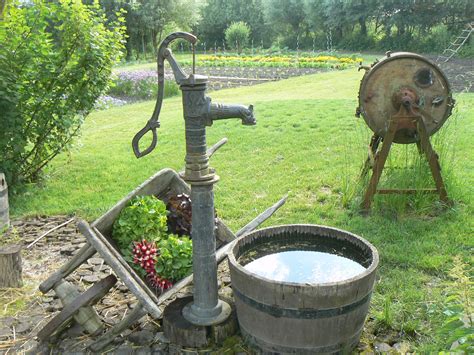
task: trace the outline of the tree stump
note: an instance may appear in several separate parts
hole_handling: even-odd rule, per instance
[[[0,288],[17,288],[22,287],[22,272],[21,249],[21,245],[9,245],[5,246],[0,246]]]

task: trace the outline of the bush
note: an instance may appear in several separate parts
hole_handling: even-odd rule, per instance
[[[4,18],[0,25],[0,105],[2,116],[2,128],[0,132],[0,171],[5,172],[10,186],[36,180],[45,166],[58,154],[70,146],[72,138],[77,135],[85,118],[92,109],[96,100],[107,87],[112,67],[120,58],[122,47],[122,28],[119,22],[109,23],[109,28],[105,27],[106,19],[100,12],[99,5],[86,6],[79,1],[68,1],[46,2],[37,0],[27,5],[10,4],[6,6]]]
[[[125,72],[120,72],[113,78],[111,87],[108,92],[108,95],[126,100],[146,100],[158,97],[157,96],[158,85],[156,73],[151,71],[123,71]],[[165,83],[164,98],[178,95],[179,91],[178,85],[173,81],[167,80]]]
[[[238,22],[233,22],[225,31],[225,38],[228,46],[237,50],[238,54],[241,54],[243,48],[247,45],[250,33],[250,29],[245,22],[240,21]]]

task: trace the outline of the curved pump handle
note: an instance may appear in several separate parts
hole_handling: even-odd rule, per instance
[[[184,78],[185,74],[181,71],[173,57],[171,55],[171,51],[167,48],[171,42],[177,39],[184,39],[194,45],[197,41],[197,37],[187,32],[174,32],[166,37],[162,42],[158,50],[157,57],[158,90],[157,99],[153,113],[151,117],[146,124],[134,137],[132,141],[132,146],[134,153],[137,158],[140,158],[150,153],[156,147],[157,141],[157,136],[156,129],[160,127],[159,116],[164,95],[164,61],[166,58],[169,60],[177,80]],[[152,132],[152,141],[149,147],[142,151],[140,151],[139,142],[143,136],[150,131]]]

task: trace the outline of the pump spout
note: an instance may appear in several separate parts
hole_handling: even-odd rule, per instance
[[[208,124],[210,126],[214,120],[226,119],[233,118],[237,118],[242,120],[242,125],[256,125],[256,120],[253,111],[253,104],[247,107],[243,105],[232,105],[211,103]]]

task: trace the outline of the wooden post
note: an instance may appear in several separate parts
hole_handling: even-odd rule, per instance
[[[18,288],[22,286],[22,279],[21,275],[22,271],[21,253],[21,245],[7,245],[9,246],[0,247],[0,288]]]
[[[0,233],[4,228],[8,228],[10,224],[9,217],[8,191],[8,189],[4,173],[0,173]]]

